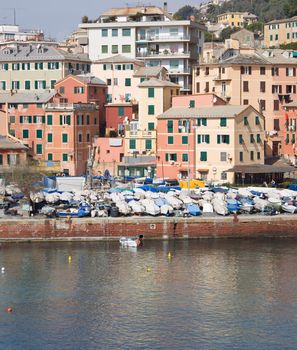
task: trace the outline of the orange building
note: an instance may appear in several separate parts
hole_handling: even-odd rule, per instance
[[[288,159],[293,165],[297,165],[297,148],[296,141],[297,137],[296,132],[297,108],[297,101],[295,101],[284,105],[284,114],[283,123],[284,127],[283,130],[282,146],[284,157]]]

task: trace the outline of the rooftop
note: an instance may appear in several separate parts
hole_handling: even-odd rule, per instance
[[[267,23],[265,25],[275,24],[284,23],[295,21],[297,21],[297,16],[295,16],[290,18],[284,19],[274,20]]]
[[[130,7],[112,8],[103,13],[100,17],[124,16],[135,16],[136,14],[149,15],[163,15],[170,16],[171,19],[173,17],[167,13],[164,9],[156,6],[133,6],[135,7]]]
[[[19,61],[50,61],[54,60],[61,61],[69,60],[74,61],[80,61],[91,62],[86,54],[76,54],[70,53],[56,47],[49,45],[33,44],[31,45],[18,45],[0,48],[0,62]]]
[[[114,64],[119,63],[132,63],[137,64],[141,66],[144,64],[143,62],[129,57],[124,56],[119,54],[120,55],[117,55],[109,57],[95,61],[97,63],[110,63]]]
[[[95,76],[90,73],[88,74],[83,74],[74,76],[74,78],[75,78],[86,84],[89,84],[102,85],[106,86],[106,83],[102,80],[99,78]]]
[[[6,149],[15,150],[27,150],[28,148],[22,144],[22,143],[15,140],[6,136],[0,135],[0,149],[3,150],[8,150]]]
[[[201,107],[197,108],[181,107],[177,107],[171,108],[162,114],[157,117],[158,119],[179,118],[177,119],[184,118],[190,118],[207,117],[205,118],[212,117],[227,117],[231,118],[235,117],[251,106],[246,106],[224,105],[226,106],[221,106]]]
[[[165,67],[159,66],[155,66],[153,67],[141,67],[134,73],[134,77],[155,77],[159,76],[162,72],[166,70],[167,71]]]
[[[12,94],[10,92],[6,92],[0,93],[0,103],[47,103],[54,97],[55,93],[51,91],[37,92],[20,92],[18,91]]]
[[[150,79],[144,81],[137,86],[140,87],[169,87],[180,88],[180,85],[176,84],[166,80],[162,80],[154,78],[150,78]]]

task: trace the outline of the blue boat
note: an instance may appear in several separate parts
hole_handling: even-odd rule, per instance
[[[66,210],[62,211],[58,211],[56,212],[56,216],[61,217],[69,217],[73,218],[78,217],[83,217],[90,216],[91,211],[91,207],[89,204],[85,203],[81,203],[81,204],[78,209],[74,208],[70,208]]]
[[[238,213],[236,212],[240,211],[241,205],[242,204],[238,201],[234,199],[228,199],[227,202],[227,208],[230,213]]]
[[[197,216],[201,215],[201,211],[198,205],[196,204],[187,204],[186,207],[187,210],[191,216]]]

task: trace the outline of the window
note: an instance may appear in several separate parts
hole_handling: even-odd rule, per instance
[[[64,133],[62,133],[62,143],[67,143],[68,141],[68,134]]]
[[[44,80],[36,80],[35,83],[35,87],[36,91],[38,89],[45,89],[46,87],[46,81]]]
[[[279,111],[279,100],[274,100],[273,103],[273,107],[274,111]]]
[[[47,142],[52,143],[53,141],[53,134],[52,133],[48,133],[47,136]]]
[[[146,141],[145,139],[145,149],[147,150],[151,150],[152,148],[152,140],[151,139],[147,139]]]
[[[11,84],[12,89],[15,90],[19,90],[20,88],[20,82],[18,81],[12,81]]]
[[[84,91],[84,87],[80,86],[76,87],[74,87],[74,94],[83,94],[85,90]]]
[[[148,105],[148,115],[154,115],[155,113],[155,106],[153,105]]]
[[[118,54],[118,45],[112,45],[112,54]]]
[[[201,152],[200,153],[200,161],[207,161],[207,152],[203,151]]]
[[[182,154],[182,161],[184,162],[188,162],[188,154]]]
[[[207,126],[207,119],[205,118],[198,118],[197,121],[197,126]]]
[[[13,63],[12,66],[12,70],[20,70],[20,64],[18,63]]]
[[[249,90],[249,82],[247,81],[243,81],[243,90],[244,92],[248,92]]]
[[[221,175],[221,180],[227,180],[227,173],[226,172],[222,172]]]
[[[178,69],[179,67],[179,60],[177,59],[170,59],[169,62],[170,69]]]
[[[182,144],[188,144],[188,136],[182,136]]]
[[[223,117],[224,118],[220,118],[220,126],[222,127],[226,127],[227,125],[227,118]]]
[[[205,92],[209,92],[209,82],[206,82],[205,87]]]
[[[104,54],[108,53],[108,45],[102,45],[101,48],[101,53]]]
[[[54,89],[56,82],[56,80],[51,80],[51,89]]]
[[[9,122],[13,124],[14,122],[15,124],[15,116],[10,116],[9,121]]]
[[[259,152],[257,152],[257,160],[260,160],[261,158],[261,153]]]
[[[126,36],[131,36],[131,29],[129,28],[124,28],[126,29],[122,29],[122,36],[128,37]]]
[[[124,116],[124,107],[123,106],[119,106],[118,109],[118,116]]]
[[[200,84],[198,81],[196,84],[196,93],[200,93]]]
[[[86,141],[89,142],[90,142],[90,133],[87,133],[86,136]]]
[[[174,137],[172,136],[168,136],[168,144],[174,144]]]
[[[48,153],[47,158],[48,161],[53,161],[53,154],[52,153]]]
[[[250,134],[250,143],[254,143],[255,142],[254,137],[254,135],[252,134]]]
[[[63,162],[67,162],[68,160],[68,154],[67,153],[63,153],[62,156],[62,160]]]
[[[22,63],[22,70],[30,70],[30,63]]]
[[[30,90],[31,86],[31,82],[28,80],[26,80],[25,83],[25,90]]]
[[[125,78],[125,86],[131,86],[131,78]]]
[[[54,70],[59,69],[59,62],[48,62],[48,70]]]
[[[29,137],[29,130],[25,129],[23,129],[22,135],[23,139],[28,139]]]
[[[47,125],[53,125],[53,119],[52,115],[47,115]]]
[[[209,67],[206,67],[205,70],[205,75],[209,75]]]
[[[243,144],[244,142],[243,136],[241,133],[239,136],[239,144]]]
[[[129,148],[132,149],[136,149],[136,140],[134,139],[130,139],[129,144]]]
[[[260,120],[259,116],[255,116],[255,123],[256,125],[260,125]]]
[[[59,88],[59,92],[62,94],[66,93],[65,92],[65,90],[64,86],[62,86]]]
[[[116,28],[112,29],[112,37],[117,37],[118,35],[118,29],[114,29]]]
[[[296,68],[294,67],[295,68],[291,67],[287,67],[286,70],[286,76],[291,77],[296,76]]]
[[[78,136],[78,141],[79,143],[83,142],[83,138],[81,133],[79,133]]]
[[[167,132],[169,133],[173,133],[173,120],[168,120],[167,123]]]
[[[243,101],[243,105],[248,105],[249,104],[249,100],[248,99],[244,99]]]
[[[110,86],[111,86],[112,82],[112,80],[111,79],[107,79],[107,85]]]
[[[37,131],[36,129],[36,138],[38,139],[42,139],[42,134],[43,134],[42,130],[38,129]]]
[[[225,152],[220,152],[220,161],[222,162],[226,162],[227,160],[227,153]]]
[[[280,126],[279,119],[274,119],[273,123],[274,121],[274,129],[275,131],[279,131],[280,130]]]
[[[265,111],[266,109],[266,101],[264,100],[260,100],[260,107],[261,111]]]
[[[35,70],[43,70],[43,63],[41,62],[36,62],[35,65]]]
[[[260,75],[265,75],[266,73],[266,68],[264,67],[260,67]]]
[[[199,135],[201,134],[197,135],[197,142],[198,144],[203,143],[209,144],[210,142],[210,136],[208,135],[203,135],[205,134],[201,135]]]
[[[36,154],[38,154],[39,155],[43,153],[43,149],[42,144],[36,144]]]
[[[6,90],[6,81],[0,81],[0,90]]]
[[[260,84],[260,92],[264,93],[266,89],[266,85],[265,81],[261,81]]]
[[[122,45],[122,53],[131,53],[131,45]]]
[[[230,144],[230,136],[228,135],[217,135],[217,143],[219,144],[223,143],[221,144]]]
[[[177,154],[173,153],[166,153],[166,161],[177,161]]]
[[[277,67],[273,67],[272,66],[271,71],[272,76],[278,76],[279,74],[279,68]]]
[[[9,67],[10,66],[6,63],[2,64],[4,63],[0,64],[0,71],[5,70],[7,71]]]
[[[155,89],[153,88],[148,88],[148,97],[150,98],[154,98],[155,96],[154,91],[155,93]]]
[[[102,29],[101,32],[101,36],[103,37],[107,37],[108,35],[108,29]]]
[[[250,154],[250,160],[253,161],[254,161],[254,151],[251,151]]]
[[[243,152],[239,152],[239,156],[240,162],[243,162]]]
[[[189,103],[189,107],[191,108],[195,108],[195,100],[190,100]]]
[[[0,165],[3,165],[3,156],[4,155],[0,154]]]
[[[248,117],[246,116],[244,116],[244,125],[247,126],[249,124],[248,119]]]
[[[148,129],[149,131],[153,131],[155,128],[154,122],[149,122],[148,125]]]
[[[241,74],[250,75],[252,74],[252,67],[250,66],[242,66],[241,69]]]

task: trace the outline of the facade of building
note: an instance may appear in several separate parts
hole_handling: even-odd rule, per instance
[[[94,61],[107,58],[111,55],[116,55],[121,54],[128,57],[139,60],[143,60],[147,66],[163,66],[168,70],[171,81],[181,86],[181,91],[188,92],[191,90],[191,68],[201,53],[204,39],[204,26],[198,24],[189,20],[183,21],[175,21],[168,13],[166,8],[162,9],[154,6],[141,6],[137,7],[132,7],[111,9],[102,15],[96,23],[81,24],[80,27],[88,31],[89,51],[90,59]]]
[[[44,34],[42,30],[38,29],[25,30],[21,30],[19,26],[17,25],[0,25],[0,43],[3,43],[17,41],[21,42],[24,41],[24,42],[29,41],[43,41],[44,39]]]
[[[283,106],[284,107],[283,114],[283,119],[282,121],[284,125],[282,141],[282,145],[283,153],[284,157],[288,159],[294,166],[297,165],[297,147],[296,143],[297,139],[297,133],[296,135],[297,127],[296,123],[297,117],[297,100],[294,101]]]
[[[275,50],[267,50],[244,49],[242,50],[227,50],[220,57],[209,62],[202,63],[193,70],[193,91],[196,93],[213,92],[233,105],[251,105],[262,112],[265,117],[265,126],[267,146],[266,151],[267,156],[276,156],[282,153],[281,146],[281,135],[283,128],[282,122],[283,114],[281,106],[296,98],[296,70],[297,58],[293,57],[293,51]]]
[[[288,19],[278,20],[274,20],[269,22],[265,24],[264,29],[264,43],[266,48],[273,47],[277,48],[283,44],[297,43],[297,16]]]
[[[32,91],[53,90],[56,82],[70,74],[80,74],[90,72],[90,61],[86,55],[68,53],[53,46],[37,44],[33,45],[21,45],[17,44],[13,46],[5,46],[0,49],[0,93],[4,91]]]
[[[227,12],[217,16],[217,22],[221,24],[223,24],[232,28],[237,27],[244,27],[244,26],[252,23],[257,22],[257,16],[253,14],[246,12]]]
[[[234,172],[227,171],[238,165],[253,166],[257,164],[264,164],[264,116],[251,106],[228,106],[186,107],[173,107],[164,113],[158,116],[157,135],[158,150],[157,161],[157,177],[179,179],[184,178],[195,179],[202,179],[208,181],[216,181],[233,183],[235,179]]]

